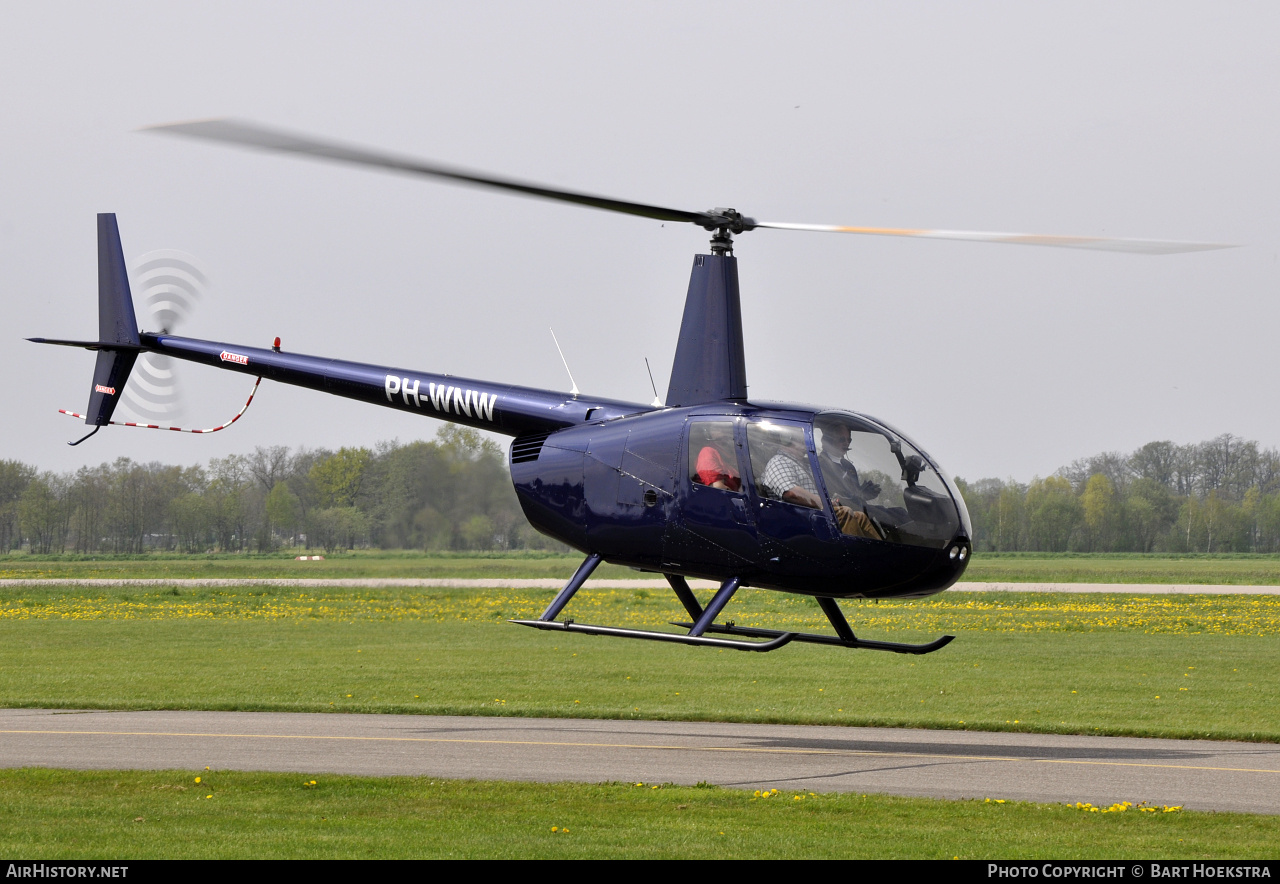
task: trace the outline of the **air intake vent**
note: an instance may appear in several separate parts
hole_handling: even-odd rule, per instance
[[[550,433],[541,433],[517,438],[512,444],[511,451],[511,463],[515,464],[536,461],[544,444]]]

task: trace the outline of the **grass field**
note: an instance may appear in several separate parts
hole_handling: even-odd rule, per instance
[[[89,578],[279,578],[302,577],[339,578],[520,578],[543,577],[567,580],[581,561],[581,556],[526,551],[507,553],[428,553],[408,551],[358,551],[329,556],[318,562],[298,562],[293,551],[264,555],[220,554],[199,555],[155,554],[144,556],[33,556],[22,553],[0,554],[0,579]],[[1280,585],[1280,556],[1237,554],[1192,555],[977,553],[964,577],[964,581]],[[605,563],[594,574],[600,578],[661,578]]]
[[[91,856],[96,859],[199,858],[843,858],[1100,858],[1223,859],[1274,858],[1280,838],[1280,817],[1138,809],[1100,814],[1071,806],[989,801],[944,801],[898,797],[784,792],[765,798],[735,790],[630,783],[589,785],[472,782],[417,778],[367,778],[265,773],[0,770],[0,799],[7,811],[0,832],[0,853],[49,860]]]
[[[920,640],[951,632],[959,638],[941,652],[921,657],[796,645],[765,655],[539,632],[507,624],[506,618],[536,616],[552,590],[299,589],[242,587],[220,589],[25,587],[0,601],[0,704],[11,707],[253,709],[715,720],[1280,740],[1280,666],[1280,596],[1127,596],[952,592],[920,601],[845,604],[852,623],[864,637]],[[580,620],[653,628],[684,615],[670,592],[585,589],[570,611]],[[744,589],[729,612],[742,625],[773,625],[810,631],[829,630],[811,599]]]

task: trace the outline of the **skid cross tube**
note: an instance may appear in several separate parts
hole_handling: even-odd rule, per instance
[[[603,559],[599,554],[592,553],[584,560],[568,583],[557,595],[539,618],[540,621],[547,622],[552,621],[572,598],[585,582]]]

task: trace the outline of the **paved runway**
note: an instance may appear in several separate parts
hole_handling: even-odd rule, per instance
[[[1147,802],[1191,808],[1280,814],[1280,745],[1268,744],[891,729],[672,722],[288,713],[124,712],[0,709],[0,767],[42,766],[87,769],[222,769],[292,771],[307,774],[406,775],[544,781],[708,782],[730,788],[870,792],[953,798],[999,798],[1046,802]]]

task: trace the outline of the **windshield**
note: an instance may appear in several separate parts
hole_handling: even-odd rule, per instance
[[[895,432],[848,412],[826,411],[814,416],[814,438],[826,494],[844,534],[866,536],[900,543],[941,548],[952,540],[962,525],[949,483],[926,456]]]

